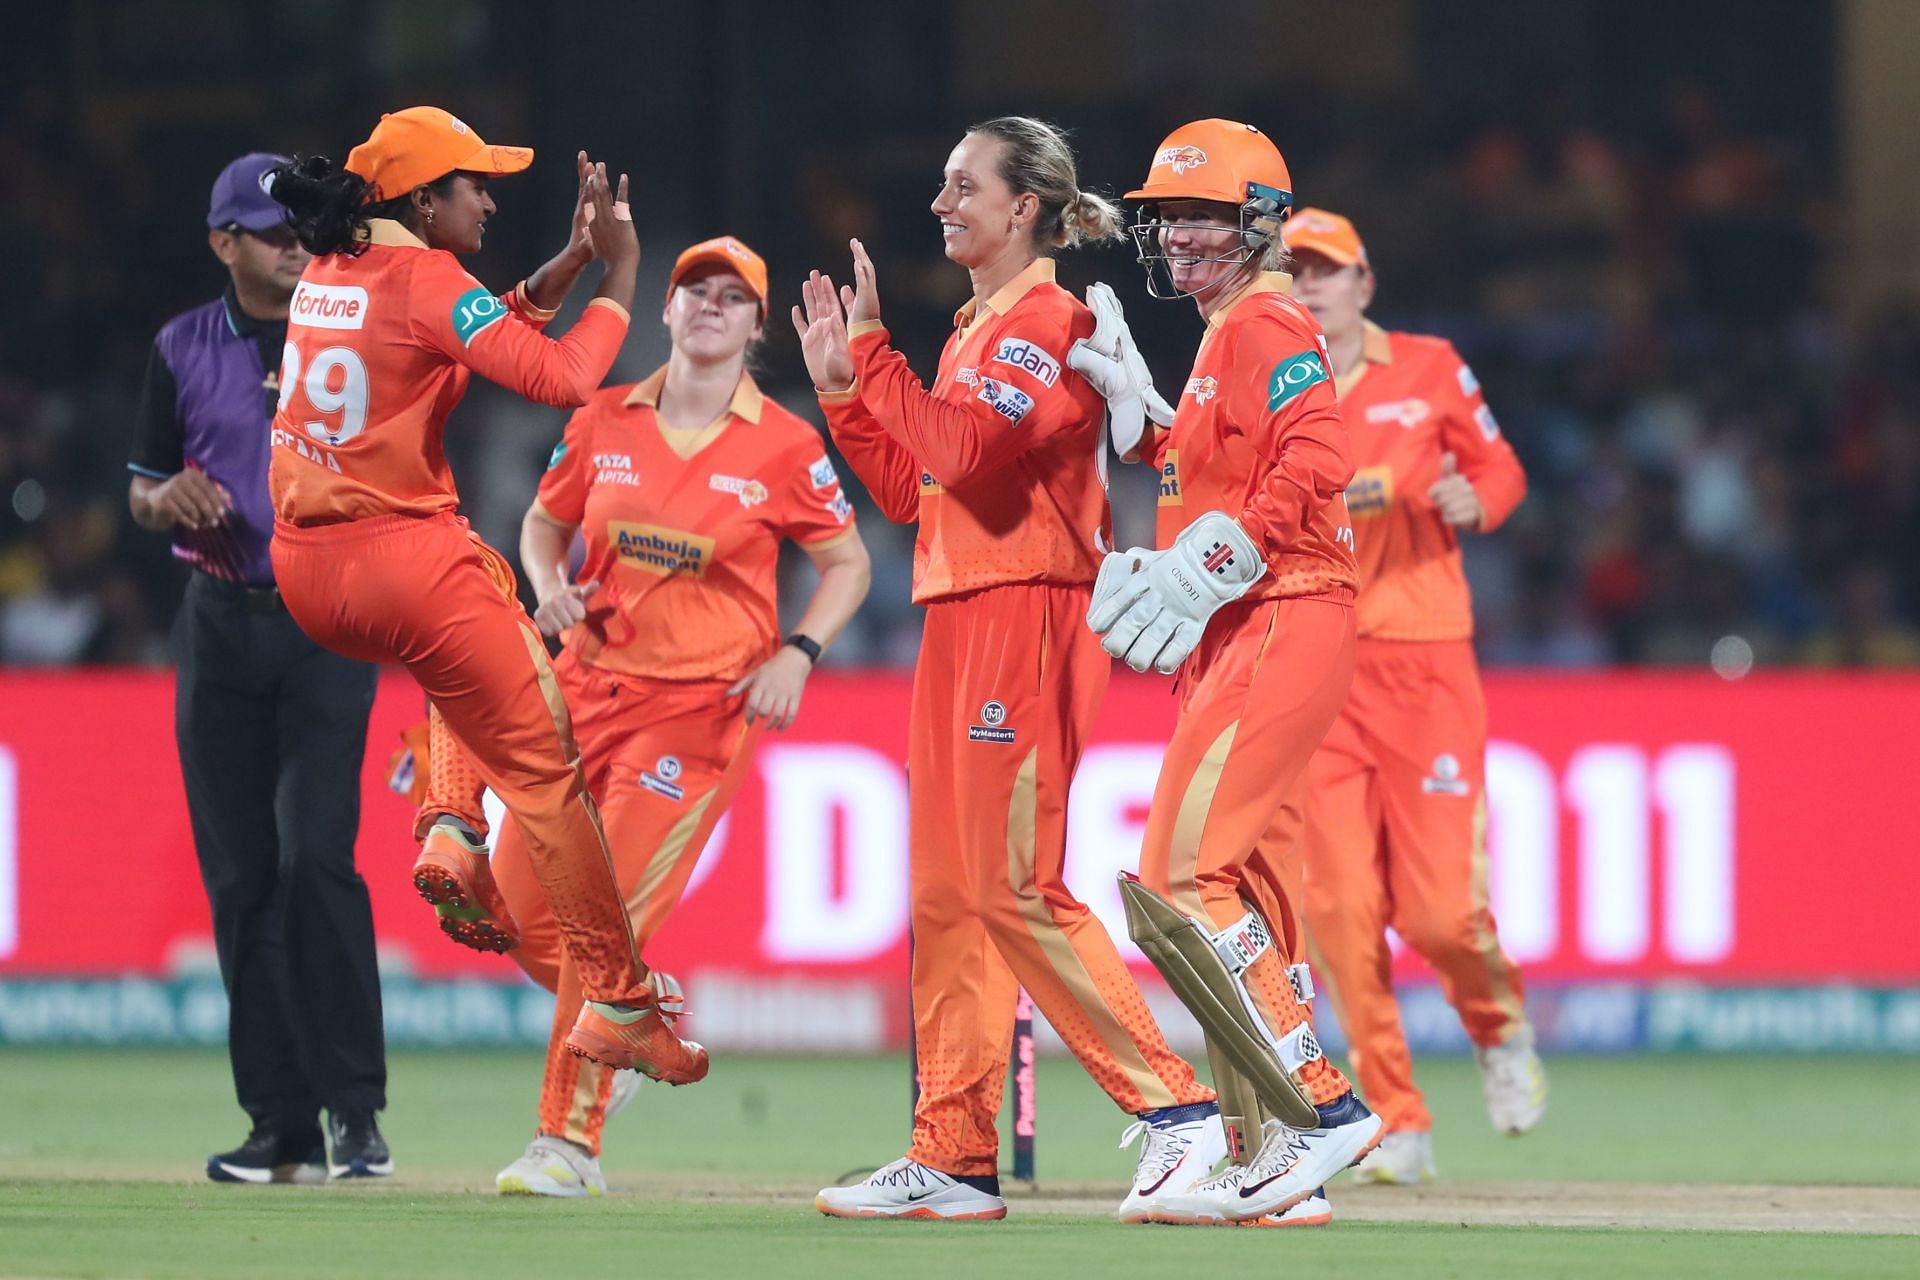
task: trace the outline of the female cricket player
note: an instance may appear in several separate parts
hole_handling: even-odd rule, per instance
[[[1375,1145],[1381,1125],[1313,1041],[1305,999],[1312,994],[1300,943],[1299,780],[1345,698],[1353,669],[1355,566],[1342,493],[1354,471],[1317,324],[1291,295],[1280,231],[1292,203],[1290,174],[1275,144],[1251,125],[1211,118],[1183,126],[1161,143],[1144,186],[1127,197],[1144,203],[1134,230],[1153,296],[1191,298],[1207,329],[1169,426],[1140,445],[1161,471],[1157,552],[1137,548],[1105,558],[1088,620],[1109,653],[1141,671],[1179,672],[1180,709],[1149,811],[1140,883],[1214,943],[1241,940],[1226,999],[1259,1020],[1261,1049],[1314,1123],[1298,1128],[1270,1118],[1257,1126],[1258,1148],[1191,1190],[1156,1197],[1155,1218],[1192,1223],[1325,1221],[1321,1184]],[[1214,1047],[1219,1027],[1195,1007]]]
[[[1003,1218],[995,1126],[1019,986],[1024,985],[1055,1029],[1146,1139],[1121,1218],[1140,1221],[1146,1194],[1204,1176],[1222,1151],[1212,1094],[1165,1042],[1111,938],[1062,881],[1068,784],[1108,679],[1108,662],[1081,623],[1110,525],[1103,480],[1103,398],[1065,364],[1071,347],[1095,328],[1090,312],[1055,283],[1051,250],[1119,235],[1114,207],[1079,189],[1072,154],[1055,128],[1028,118],[1001,118],[971,128],[949,155],[933,205],[948,259],[969,271],[974,295],[959,311],[930,389],[916,378],[882,326],[874,266],[859,241],[852,242],[856,287],[841,291],[816,271],[793,318],[836,442],[891,520],[918,522],[913,596],[926,610],[909,727],[913,992],[920,1091],[910,1151],[857,1186],[823,1189],[815,1206],[833,1217]]]
[[[574,718],[590,791],[597,796],[636,943],[644,949],[683,893],[702,850],[745,774],[762,729],[784,730],[796,717],[811,667],[851,619],[868,591],[870,561],[817,430],[761,394],[746,368],[747,351],[762,335],[767,306],[767,267],[758,254],[730,235],[695,244],[680,255],[671,273],[663,318],[672,340],[668,364],[640,383],[603,388],[572,416],[522,524],[521,561],[539,602],[534,617],[543,632],[566,643],[553,669]],[[582,1001],[579,973],[563,947],[521,835],[509,823],[492,854],[493,871],[520,934],[514,960],[558,997],[534,1141],[495,1180],[502,1194],[600,1196],[606,1187],[597,1159],[617,1074],[566,1052],[565,1039]],[[793,635],[778,632],[777,565],[783,540],[797,542],[819,570],[820,580]],[[429,793],[423,812],[442,816],[428,840],[464,838],[446,815],[482,827],[477,785],[450,795]],[[587,548],[581,578],[569,581],[569,550],[578,532]]]
[[[1304,909],[1311,949],[1334,1001],[1360,1082],[1386,1127],[1381,1145],[1354,1170],[1357,1181],[1405,1184],[1432,1179],[1431,1117],[1417,1088],[1394,997],[1385,931],[1388,925],[1433,965],[1476,1050],[1494,1128],[1517,1135],[1535,1126],[1545,1109],[1546,1085],[1525,1014],[1522,975],[1500,946],[1488,899],[1485,782],[1486,709],[1473,650],[1471,601],[1461,562],[1460,537],[1496,528],[1524,498],[1526,478],[1467,365],[1445,339],[1384,330],[1364,318],[1377,284],[1363,243],[1347,217],[1303,208],[1284,227],[1284,239],[1296,262],[1296,294],[1322,325],[1358,468],[1347,492],[1359,572],[1356,666],[1352,691],[1307,771]]]
[[[456,515],[457,495],[441,442],[446,419],[475,371],[544,404],[584,404],[612,363],[626,332],[639,249],[623,196],[584,155],[574,237],[560,256],[502,299],[478,284],[454,256],[478,250],[493,205],[488,178],[526,169],[531,150],[486,145],[465,122],[438,108],[415,107],[385,116],[342,166],[314,156],[275,171],[273,195],[292,210],[297,233],[314,256],[293,296],[272,441],[270,485],[277,518],[271,558],[290,615],[317,643],[354,658],[403,662],[517,820],[587,996],[568,1047],[613,1067],[632,1067],[678,1084],[705,1076],[706,1052],[672,1034],[637,952],[593,804],[578,763],[571,722],[534,625],[516,599],[511,569]],[[485,862],[474,860],[416,867],[416,882],[431,899],[463,912],[479,903]],[[597,294],[565,338],[551,341],[538,330],[592,256],[608,264]]]

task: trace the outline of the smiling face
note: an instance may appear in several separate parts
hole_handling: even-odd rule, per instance
[[[1205,299],[1218,292],[1232,277],[1245,274],[1248,252],[1240,236],[1240,211],[1229,204],[1196,200],[1168,200],[1158,206],[1158,218],[1167,224],[1157,233],[1162,252],[1167,255],[1169,275],[1174,288],[1182,294]]]
[[[1307,306],[1330,341],[1336,342],[1360,327],[1374,293],[1374,277],[1368,269],[1359,265],[1342,265],[1321,254],[1303,250],[1295,252],[1293,295]]]
[[[998,172],[1004,140],[982,134],[969,134],[953,149],[947,161],[941,186],[930,208],[940,222],[946,257],[960,265],[972,268],[1000,260],[1016,242],[1029,243],[1040,201],[1031,193],[1015,194]]]
[[[662,314],[675,350],[699,363],[717,363],[740,358],[750,342],[758,340],[762,333],[761,300],[741,276],[718,262],[691,267],[674,289]]]
[[[484,175],[459,172],[454,174],[447,194],[442,197],[426,186],[415,189],[413,200],[424,238],[430,247],[461,253],[471,253],[479,250],[483,239],[485,219],[497,210],[487,190],[488,178]],[[429,210],[433,214],[430,222],[425,215]]]

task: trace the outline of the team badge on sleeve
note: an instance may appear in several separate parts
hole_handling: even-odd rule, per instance
[[[1462,362],[1457,371],[1457,381],[1462,394],[1470,397],[1480,392],[1480,384],[1470,367]]]
[[[816,489],[826,489],[838,484],[837,474],[829,458],[824,456],[810,466],[809,473],[810,484]]]
[[[1499,437],[1500,431],[1496,418],[1488,406],[1483,404],[1475,410],[1474,419],[1485,439],[1490,442]]]
[[[551,470],[560,465],[566,455],[568,447],[564,440],[554,447],[547,464],[547,469]]]
[[[1317,351],[1308,351],[1282,361],[1274,368],[1269,381],[1267,409],[1270,413],[1279,409],[1313,385],[1329,380],[1325,364]]]
[[[853,516],[853,509],[849,501],[843,493],[837,493],[828,505],[829,512],[842,524],[846,524]]]
[[[505,303],[482,287],[476,287],[458,297],[452,305],[451,320],[455,334],[464,345],[470,345],[476,335],[508,315]]]

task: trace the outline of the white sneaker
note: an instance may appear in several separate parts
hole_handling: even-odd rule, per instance
[[[1137,1120],[1124,1131],[1119,1146],[1123,1150],[1137,1138],[1145,1139],[1129,1192],[1118,1207],[1117,1216],[1121,1222],[1136,1223],[1154,1221],[1154,1212],[1163,1197],[1178,1195],[1208,1179],[1214,1166],[1227,1156],[1226,1136],[1216,1106],[1206,1103],[1206,1112],[1198,1118],[1178,1122]]]
[[[628,1068],[615,1071],[604,1117],[610,1119],[632,1101],[646,1081],[646,1076],[634,1069]]]
[[[1219,1173],[1203,1179],[1182,1190],[1166,1191],[1154,1196],[1147,1220],[1156,1223],[1179,1225],[1236,1225],[1231,1213],[1235,1205],[1236,1193],[1247,1170],[1246,1166],[1230,1164]]]
[[[1503,1045],[1475,1049],[1475,1056],[1482,1072],[1484,1095],[1490,1119],[1496,1131],[1516,1136],[1532,1130],[1544,1115],[1548,1097],[1548,1087],[1543,1065],[1535,1051],[1532,1031],[1528,1026]]]
[[[597,1159],[573,1143],[552,1136],[540,1135],[530,1142],[524,1153],[496,1175],[496,1191],[502,1195],[528,1195],[573,1198],[603,1196],[606,1190],[606,1182]]]
[[[1236,1225],[1254,1227],[1317,1227],[1332,1224],[1333,1213],[1323,1187],[1318,1189],[1285,1210],[1264,1215],[1258,1218],[1243,1220]]]
[[[1433,1181],[1436,1175],[1432,1152],[1431,1133],[1424,1131],[1403,1130],[1385,1133],[1378,1146],[1353,1168],[1353,1181],[1362,1184],[1393,1185],[1413,1185]]]
[[[1335,1174],[1362,1158],[1378,1141],[1382,1122],[1351,1092],[1338,1101],[1319,1108],[1323,1123],[1314,1129],[1298,1130],[1272,1119],[1263,1124],[1263,1142],[1234,1195],[1228,1215],[1236,1220],[1256,1219],[1286,1209],[1313,1194]]]
[[[885,1218],[967,1220],[996,1220],[1006,1217],[1006,1201],[998,1195],[987,1193],[905,1156],[878,1170],[861,1183],[847,1187],[828,1187],[818,1193],[813,1204],[824,1215],[846,1218]]]

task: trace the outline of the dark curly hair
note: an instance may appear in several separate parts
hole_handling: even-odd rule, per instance
[[[368,184],[362,178],[322,156],[296,155],[290,162],[271,170],[270,195],[290,211],[289,222],[303,246],[314,255],[338,253],[358,254],[365,247],[367,222],[375,218],[392,218],[412,226],[411,193],[384,201],[368,202]],[[450,196],[456,173],[449,173],[426,185],[437,196]]]

